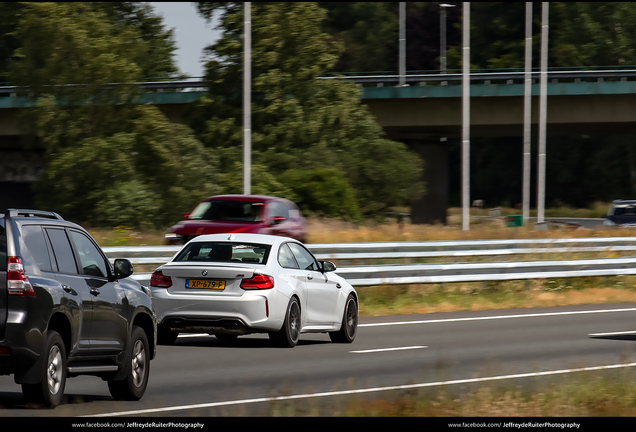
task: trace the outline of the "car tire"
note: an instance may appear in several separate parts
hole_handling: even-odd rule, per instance
[[[128,353],[126,362],[124,366],[126,369],[126,375],[124,379],[118,380],[108,380],[108,386],[109,390],[114,399],[119,400],[133,401],[138,400],[142,397],[145,392],[147,386],[150,369],[150,352],[147,337],[143,329],[137,326],[133,326],[129,346],[127,347]]]
[[[41,374],[41,382],[34,384],[22,384],[22,391],[25,398],[28,402],[40,403],[49,408],[53,408],[60,404],[63,396],[67,374],[66,353],[64,343],[61,337],[56,331],[50,330],[47,336],[43,353],[44,358]]]
[[[300,305],[297,299],[294,296],[289,303],[286,311],[285,318],[282,328],[276,332],[269,333],[270,338],[277,346],[293,348],[297,345],[299,339],[301,322],[301,314]]]
[[[329,333],[330,338],[333,342],[342,343],[352,343],[356,337],[358,321],[358,306],[355,297],[350,294],[346,300],[341,327],[339,331]]]

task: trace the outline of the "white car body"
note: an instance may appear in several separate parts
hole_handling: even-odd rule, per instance
[[[346,312],[351,326],[347,331],[352,334],[346,342],[352,342],[357,326],[357,292],[347,281],[334,272],[335,266],[329,262],[320,262],[297,240],[286,237],[256,234],[221,234],[201,235],[190,241],[167,263],[158,268],[153,275],[150,287],[160,332],[176,337],[178,333],[204,332],[222,337],[232,337],[245,334],[282,332],[292,299],[296,299],[300,308],[299,328],[294,329],[299,333],[329,332],[333,340],[336,333],[342,330]],[[226,247],[222,244],[232,244],[232,258],[219,260],[207,257],[206,253],[213,255],[212,249]],[[266,275],[257,277],[256,286],[274,286],[266,289],[244,288],[240,285],[256,275]],[[186,284],[194,284],[195,279],[209,288],[188,288]],[[290,250],[295,259],[289,260]],[[267,255],[262,251],[269,247]],[[217,285],[224,285],[223,290]]]

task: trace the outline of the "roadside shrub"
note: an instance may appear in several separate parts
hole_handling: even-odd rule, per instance
[[[309,170],[291,169],[283,173],[279,178],[282,183],[289,185],[297,197],[296,203],[305,212],[310,212],[322,217],[337,217],[357,221],[363,219],[361,214],[354,190],[340,171],[332,168],[318,168]]]

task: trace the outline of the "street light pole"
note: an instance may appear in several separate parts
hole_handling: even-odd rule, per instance
[[[532,2],[526,2],[526,25],[525,48],[524,108],[524,118],[523,159],[523,171],[522,214],[524,226],[528,224],[530,203],[530,176],[531,154],[531,107],[532,85]]]
[[[447,70],[447,61],[446,48],[447,44],[446,15],[446,9],[448,8],[455,7],[455,5],[447,4],[440,4],[440,68],[440,74],[446,74]]]
[[[548,39],[548,32],[549,2],[542,2],[542,26],[541,49],[540,97],[539,116],[539,140],[538,163],[538,188],[537,211],[537,224],[542,224],[538,226],[543,228],[544,222],[545,198],[546,154],[546,133],[547,111],[547,61]]]
[[[462,67],[463,71],[462,84],[462,103],[463,107],[462,112],[462,206],[462,224],[463,230],[469,230],[470,205],[470,103],[470,6],[470,2],[463,2],[463,54]]]
[[[406,51],[405,44],[406,46],[405,23],[405,2],[400,2],[399,5],[399,86],[405,86],[405,61]]]
[[[244,58],[243,77],[244,81],[243,100],[244,124],[243,137],[244,141],[243,156],[243,190],[245,195],[251,194],[251,2],[244,3]]]

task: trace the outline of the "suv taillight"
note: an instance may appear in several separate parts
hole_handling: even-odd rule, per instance
[[[242,289],[247,290],[270,289],[274,287],[274,278],[270,276],[266,275],[258,274],[254,274],[252,278],[242,280],[240,286]]]
[[[35,292],[24,272],[24,268],[21,257],[13,256],[8,256],[7,277],[7,292],[9,295],[30,296],[35,296]]]
[[[171,277],[163,275],[163,274],[160,270],[156,270],[151,276],[150,285],[151,287],[168,288],[172,286],[172,282]]]

